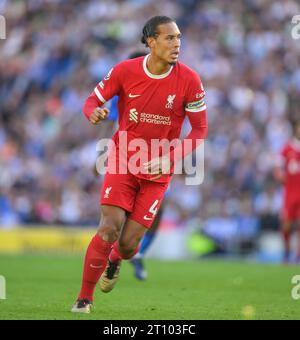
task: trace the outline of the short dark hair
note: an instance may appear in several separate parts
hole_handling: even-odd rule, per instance
[[[141,42],[147,47],[149,47],[148,43],[147,42],[147,38],[152,37],[156,37],[158,34],[157,27],[162,24],[165,24],[175,22],[174,20],[166,16],[157,16],[153,17],[147,21],[143,29],[142,34]]]

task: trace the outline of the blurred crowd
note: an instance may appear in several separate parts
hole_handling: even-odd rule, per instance
[[[140,40],[142,26],[153,15],[166,15],[175,18],[183,34],[180,60],[199,72],[206,90],[209,122],[209,137],[205,144],[205,179],[201,187],[185,186],[183,176],[175,176],[172,181],[172,188],[164,218],[170,224],[181,226],[196,218],[211,231],[228,230],[247,238],[264,228],[276,228],[281,207],[281,188],[271,175],[275,157],[291,135],[293,118],[299,116],[300,98],[300,42],[291,38],[291,18],[300,12],[299,2],[295,0],[278,1],[266,0],[212,0],[206,1],[184,0],[47,0],[10,1],[0,0],[0,14],[5,15],[7,26],[7,40],[0,40],[0,226],[8,226],[20,223],[95,225],[99,218],[100,177],[95,174],[96,144],[99,138],[111,136],[112,122],[106,122],[101,129],[88,123],[82,113],[83,100],[113,65],[127,58],[130,52],[143,49]]]

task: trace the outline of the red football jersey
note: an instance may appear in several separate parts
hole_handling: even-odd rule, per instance
[[[300,197],[300,140],[294,139],[284,147],[281,153],[282,161],[285,171],[285,185],[286,195],[289,197]]]
[[[115,66],[101,82],[95,87],[93,96],[97,96],[99,107],[114,96],[119,96],[118,104],[119,118],[119,129],[113,137],[118,148],[120,141],[120,131],[127,131],[127,136],[128,144],[135,139],[143,139],[147,144],[149,152],[146,161],[150,161],[151,140],[155,139],[159,140],[166,139],[170,141],[179,138],[182,126],[186,115],[188,115],[193,128],[192,120],[197,121],[198,127],[205,129],[207,124],[206,115],[206,105],[204,100],[205,94],[201,80],[197,73],[185,65],[179,62],[172,66],[167,73],[159,75],[154,75],[150,73],[147,67],[147,60],[149,55],[146,56],[124,61]],[[140,173],[136,176],[147,179],[153,176]],[[159,181],[166,181],[168,176],[163,176]],[[128,157],[131,157],[136,151],[128,152]],[[198,133],[197,138],[206,138]],[[85,110],[86,117],[91,113]]]

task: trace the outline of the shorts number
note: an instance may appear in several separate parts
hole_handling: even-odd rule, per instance
[[[149,212],[153,214],[154,215],[156,215],[158,210],[157,206],[159,202],[159,200],[156,200],[149,210]]]

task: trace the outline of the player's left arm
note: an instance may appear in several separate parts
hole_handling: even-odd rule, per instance
[[[173,164],[182,159],[192,152],[206,139],[208,131],[207,116],[205,98],[205,92],[200,78],[195,72],[191,78],[187,87],[187,93],[185,105],[185,112],[189,119],[192,129],[191,131],[179,145],[167,155],[152,160],[144,165],[152,174],[156,174],[158,175],[151,180],[159,179],[164,174],[168,173]]]
[[[186,95],[185,108],[185,112],[189,119],[192,129],[188,136],[171,152],[171,162],[175,163],[180,160],[185,158],[187,155],[191,153],[206,139],[208,132],[207,115],[205,97],[205,91],[201,80],[199,76],[195,71],[190,75],[187,87]]]
[[[192,129],[190,133],[184,139],[171,153],[170,160],[171,158],[171,164],[175,163],[180,160],[184,159],[184,158],[195,150],[199,145],[203,143],[206,138],[208,133],[207,114],[206,107],[204,107],[198,111],[187,111],[186,113],[189,119]]]

